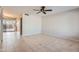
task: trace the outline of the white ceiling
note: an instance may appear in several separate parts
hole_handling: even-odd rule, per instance
[[[40,6],[3,6],[3,14],[6,16],[7,15],[11,16],[16,17],[20,16],[25,13],[32,14],[36,14],[36,11],[32,10],[34,9],[40,9]],[[49,15],[61,12],[66,11],[77,8],[79,8],[78,6],[46,6],[47,9],[52,9],[53,11],[51,12],[47,12],[46,16],[47,15]],[[39,15],[44,16],[44,14],[40,13]]]

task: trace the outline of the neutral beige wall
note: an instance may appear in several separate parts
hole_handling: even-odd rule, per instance
[[[75,9],[73,10],[64,12],[57,14],[49,16],[41,17],[43,18],[42,23],[43,27],[42,25],[42,32],[49,35],[60,37],[79,37],[79,9]]]

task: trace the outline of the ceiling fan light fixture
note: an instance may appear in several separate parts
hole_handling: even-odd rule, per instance
[[[47,14],[45,13],[49,11],[54,11],[51,9],[45,9],[46,7],[45,6],[41,6],[41,9],[40,10],[32,9],[35,11],[39,11],[35,14],[38,14],[42,12],[43,14]]]

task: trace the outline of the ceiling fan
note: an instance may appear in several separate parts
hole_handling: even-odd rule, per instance
[[[47,14],[45,13],[49,11],[54,11],[51,9],[44,9],[47,7],[43,6],[38,10],[34,9],[32,10],[37,11],[39,11],[35,14],[38,14],[42,12],[43,14]]]
[[[26,13],[23,15],[25,15],[29,16],[30,15]]]

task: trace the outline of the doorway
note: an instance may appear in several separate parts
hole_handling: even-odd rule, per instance
[[[3,32],[16,32],[17,27],[16,26],[16,20],[4,19],[3,22]]]

